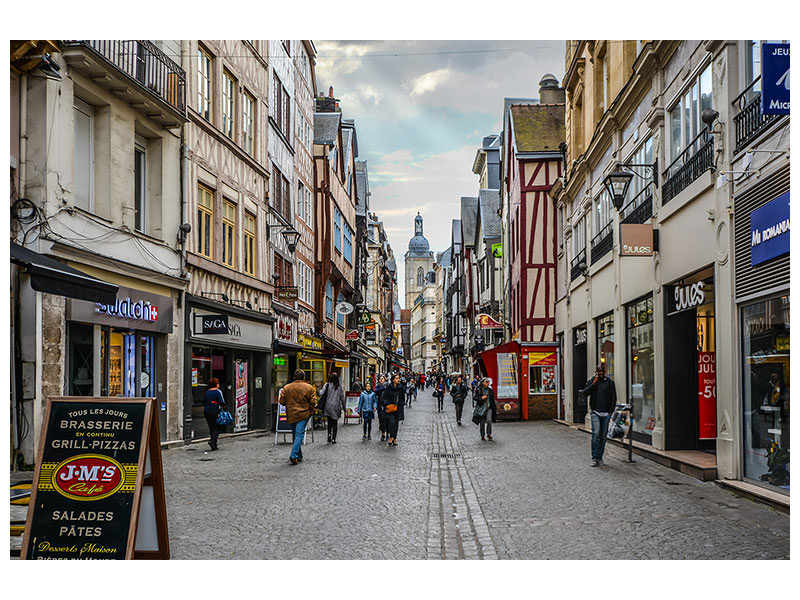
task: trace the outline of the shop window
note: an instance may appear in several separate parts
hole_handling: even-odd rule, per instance
[[[301,360],[301,368],[306,374],[306,380],[313,385],[317,389],[324,385],[326,377],[325,368],[325,361],[321,360]]]
[[[68,361],[68,394],[72,396],[94,396],[94,357],[93,326],[79,323],[69,323]]]
[[[608,378],[614,379],[614,317],[612,312],[606,315],[597,319],[596,323],[597,341],[597,355],[599,362],[605,366]]]
[[[746,305],[741,309],[743,370],[744,434],[744,477],[772,485],[789,492],[789,420],[790,398],[789,313],[790,303],[787,295]]]
[[[551,366],[531,365],[529,368],[529,394],[554,394],[556,391],[556,366]]]
[[[200,254],[209,258],[213,258],[213,198],[214,192],[210,189],[202,185],[198,185],[197,232],[197,252]]]
[[[223,235],[223,251],[222,260],[223,264],[231,267],[235,267],[235,254],[236,234],[235,230],[236,214],[236,205],[226,200],[223,204],[222,231]]]
[[[653,297],[648,297],[626,306],[626,313],[629,381],[628,388],[628,397],[633,405],[634,419],[634,433],[650,437],[655,426],[654,362]]]

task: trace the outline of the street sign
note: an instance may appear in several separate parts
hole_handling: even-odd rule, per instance
[[[275,295],[276,299],[281,300],[298,300],[298,286],[281,286],[276,289]]]
[[[96,559],[169,558],[169,547],[160,442],[155,398],[133,398],[55,397],[47,401],[22,550],[21,559]]]
[[[763,43],[761,49],[762,79],[761,114],[790,114],[790,43],[779,44]]]

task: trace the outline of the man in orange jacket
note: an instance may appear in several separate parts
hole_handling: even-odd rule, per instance
[[[311,416],[316,405],[316,392],[313,386],[305,382],[305,374],[303,370],[299,369],[294,372],[294,381],[283,388],[280,394],[280,401],[286,408],[287,421],[292,427],[293,442],[289,460],[292,465],[296,465],[302,461],[302,444],[308,420]]]

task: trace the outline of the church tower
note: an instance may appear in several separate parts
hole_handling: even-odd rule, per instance
[[[434,256],[430,249],[428,240],[423,235],[423,217],[418,213],[414,220],[414,228],[415,234],[409,242],[408,249],[405,255],[405,309],[413,309],[414,301],[425,286],[427,273],[433,270]]]

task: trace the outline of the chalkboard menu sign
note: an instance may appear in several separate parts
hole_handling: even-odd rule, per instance
[[[144,516],[149,558],[168,558],[163,482],[154,399],[126,398],[122,399],[73,397],[48,399],[21,557],[25,559],[119,559],[134,558],[137,530]],[[143,484],[147,487],[147,508],[142,516],[139,511]]]

